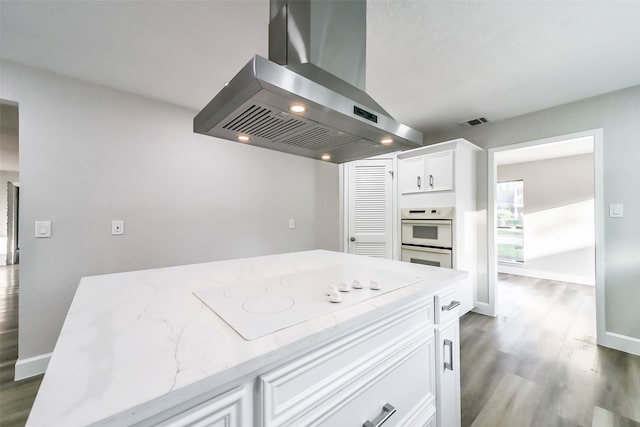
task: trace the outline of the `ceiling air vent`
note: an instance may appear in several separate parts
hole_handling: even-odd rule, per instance
[[[476,118],[469,120],[464,121],[459,123],[460,125],[468,127],[478,126],[486,123],[489,121],[484,117],[478,117],[480,118]]]

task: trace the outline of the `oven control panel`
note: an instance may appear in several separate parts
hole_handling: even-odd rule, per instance
[[[401,209],[401,219],[447,219],[452,220],[454,213],[454,207],[438,207],[436,208],[405,208]]]

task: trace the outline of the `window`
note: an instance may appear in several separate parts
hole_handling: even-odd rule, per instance
[[[499,261],[524,263],[523,214],[524,201],[523,194],[523,180],[497,183],[497,237],[498,257]]]

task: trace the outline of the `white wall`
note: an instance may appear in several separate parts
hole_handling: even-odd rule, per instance
[[[592,153],[580,155],[498,166],[497,177],[499,182],[506,181],[523,180],[524,190],[524,255],[525,261],[522,266],[509,266],[508,272],[518,274],[531,274],[553,279],[572,281],[585,284],[594,284],[595,278],[594,224],[594,157]]]
[[[611,203],[625,203],[625,218],[619,218],[605,218],[605,282],[606,330],[640,340],[640,313],[635,302],[640,301],[640,238],[640,209],[638,161],[640,157],[640,85],[630,88],[532,113],[499,122],[482,125],[476,128],[462,128],[458,131],[440,135],[427,136],[426,144],[462,137],[485,148],[492,148],[568,134],[599,128],[603,128],[604,168],[604,201],[606,208]],[[483,171],[478,175],[479,195],[479,207],[486,216],[487,198],[487,160],[484,152]]]
[[[193,111],[9,62],[1,62],[0,98],[19,102],[21,203],[20,230],[22,234],[19,329],[19,360],[51,352],[81,276],[317,248],[338,249],[338,169],[335,165],[195,134],[192,130]],[[33,239],[34,220],[52,220],[51,239]],[[125,236],[110,236],[111,219],[125,220]],[[288,229],[288,218],[296,219],[296,229]]]

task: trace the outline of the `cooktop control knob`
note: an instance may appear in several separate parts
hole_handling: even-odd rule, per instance
[[[362,289],[363,287],[363,286],[360,280],[354,279],[352,283],[352,287],[355,289]]]
[[[340,292],[336,291],[332,291],[329,295],[328,298],[330,302],[334,303],[338,303],[342,302],[342,298]]]
[[[351,285],[347,282],[342,282],[338,284],[338,290],[342,292],[347,292],[351,291]]]
[[[370,283],[370,289],[374,290],[378,290],[382,289],[382,288],[381,284],[377,281],[375,280],[371,280]]]

